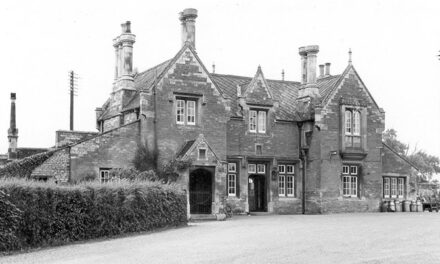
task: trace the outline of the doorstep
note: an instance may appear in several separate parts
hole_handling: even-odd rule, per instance
[[[192,221],[213,221],[217,220],[217,219],[216,215],[210,214],[191,214],[189,220]]]

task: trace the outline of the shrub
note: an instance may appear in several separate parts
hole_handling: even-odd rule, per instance
[[[46,152],[40,153],[18,160],[11,162],[7,164],[2,168],[0,168],[0,178],[4,177],[5,178],[9,177],[26,178],[30,178],[32,171],[36,168],[42,164],[49,158],[53,155],[54,151],[48,151]]]
[[[15,234],[19,224],[21,217],[22,211],[17,208],[14,204],[9,201],[8,195],[1,191],[0,192],[0,231],[1,229],[0,236],[0,251],[8,250],[17,246],[17,238]]]
[[[186,224],[187,220],[186,212],[186,195],[174,185],[165,185],[157,183],[133,181],[134,182],[122,181],[105,184],[93,183],[84,183],[72,186],[61,186],[51,183],[44,183],[13,179],[8,180],[0,180],[0,190],[10,196],[10,200],[14,202],[17,208],[23,212],[19,222],[9,221],[8,227],[13,229],[17,242],[7,250],[41,246],[63,244],[67,242],[102,237],[107,237],[132,232],[147,231],[169,226],[177,226]]]

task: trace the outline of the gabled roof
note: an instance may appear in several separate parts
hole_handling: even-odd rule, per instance
[[[126,105],[124,105],[122,111],[126,111],[131,109],[138,108],[140,103],[139,98],[139,94],[140,90],[149,90],[155,82],[156,78],[162,74],[162,73],[167,67],[171,60],[171,59],[163,62],[147,70],[137,74],[134,77],[134,85],[136,92]],[[109,104],[109,100],[107,100],[103,107],[103,112],[99,118],[99,120],[103,120],[116,115],[120,113],[112,111],[108,108]]]
[[[154,85],[160,81],[165,74],[170,68],[182,55],[185,51],[189,49],[192,53],[205,72],[208,74],[208,78],[210,78],[209,73],[190,43],[186,43],[173,58],[165,61],[149,69],[134,76],[134,85],[136,92],[126,105],[122,106],[122,112],[137,108],[139,107],[140,102],[139,98],[139,94],[141,90],[150,90]],[[113,112],[108,109],[108,105],[104,105],[105,108],[102,115],[98,118],[101,120],[114,116],[120,113]],[[218,92],[223,95],[221,90]],[[212,81],[215,86],[215,83],[212,79]]]
[[[279,107],[277,115],[277,119],[284,120],[296,121],[301,119],[296,111],[297,109],[297,105],[298,91],[301,85],[299,82],[291,81],[276,80],[266,79],[274,100],[279,102]],[[214,74],[212,72],[211,76],[213,80],[222,91],[225,94],[232,99],[232,103],[231,108],[233,116],[240,116],[238,103],[237,86],[241,86],[242,87],[248,84],[252,81],[252,77],[247,77],[234,75]],[[319,78],[317,81],[321,96],[326,96],[332,89],[339,80],[341,75],[336,75],[323,78]]]
[[[184,160],[188,158],[194,151],[196,149],[201,145],[205,147],[207,147],[208,151],[212,153],[212,154],[218,162],[220,160],[209,144],[206,140],[203,134],[198,134],[200,135],[196,138],[198,139],[188,141],[184,143],[181,149],[176,156],[176,159]]]
[[[342,81],[350,71],[350,70],[354,70],[353,71],[370,98],[374,104],[377,108],[377,109],[381,109],[378,105],[369,91],[362,80],[352,64],[350,63],[341,75],[337,75],[340,77],[336,80],[330,81],[335,83],[332,84],[330,82],[325,89],[324,87],[323,91],[320,88],[320,92],[322,99],[322,105],[325,105],[329,100],[336,89],[338,88]],[[324,93],[322,92],[324,91],[326,92]]]
[[[266,80],[260,66],[259,65],[257,71],[254,77],[249,84],[245,85],[239,88],[244,88],[242,92],[244,93],[243,96],[246,100],[247,103],[260,104],[273,105],[273,98],[272,94],[271,89]]]

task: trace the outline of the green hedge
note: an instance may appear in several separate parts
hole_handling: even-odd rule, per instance
[[[61,186],[49,183],[43,183],[15,179],[15,180],[0,180],[0,190],[6,193],[8,201],[13,202],[18,209],[22,211],[21,217],[16,226],[11,227],[14,231],[16,240],[2,249],[11,250],[32,247],[63,244],[68,242],[123,234],[132,232],[147,231],[169,226],[178,226],[187,224],[186,195],[175,186],[148,182],[124,182],[104,184],[88,183],[72,186]]]
[[[0,178],[14,177],[19,178],[30,178],[32,171],[43,163],[54,154],[55,151],[49,151],[41,153],[35,154],[25,158],[17,160],[11,162],[6,164],[3,168],[0,168]]]

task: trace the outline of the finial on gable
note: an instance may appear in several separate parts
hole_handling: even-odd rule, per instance
[[[216,68],[215,62],[213,62],[212,67],[212,73],[215,73],[215,66]]]
[[[282,77],[282,81],[286,80],[285,79],[285,72],[283,68],[281,73]]]
[[[352,52],[350,47],[349,49],[349,53],[348,51],[349,57],[349,59],[348,62],[350,66],[352,63]]]

